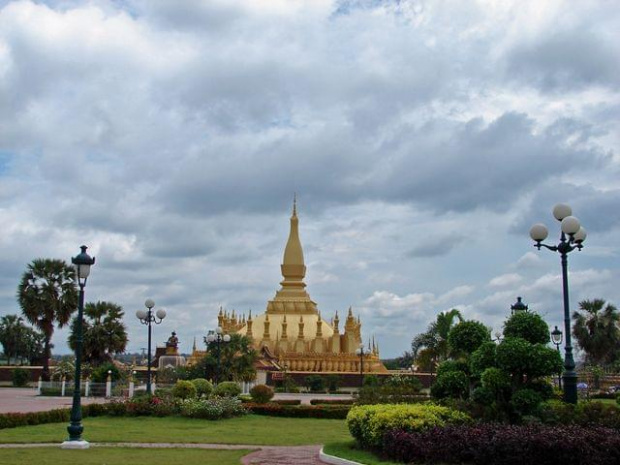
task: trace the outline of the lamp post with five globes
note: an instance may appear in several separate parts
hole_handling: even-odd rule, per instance
[[[571,333],[569,300],[567,255],[575,249],[581,250],[587,234],[577,218],[573,216],[571,207],[565,204],[558,204],[553,209],[553,214],[556,219],[561,222],[561,232],[559,245],[549,245],[541,243],[548,237],[548,228],[543,224],[539,223],[534,225],[530,230],[530,237],[537,243],[533,245],[539,249],[543,247],[554,252],[560,253],[561,259],[563,292],[565,335],[565,354],[563,379],[564,383],[564,402],[577,404],[577,376],[571,340]]]
[[[148,395],[152,394],[151,389],[151,348],[152,328],[151,330],[152,323],[160,324],[166,316],[165,310],[159,309],[155,312],[152,310],[156,303],[151,299],[147,299],[145,302],[145,307],[149,310],[139,310],[136,312],[136,316],[141,323],[148,326],[147,373],[147,382],[146,391]]]

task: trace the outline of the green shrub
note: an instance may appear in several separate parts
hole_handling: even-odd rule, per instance
[[[345,419],[350,410],[350,406],[342,405],[334,405],[330,406],[324,405],[284,405],[279,402],[277,403],[272,402],[265,404],[246,404],[245,407],[255,414],[261,415],[282,417],[305,418],[340,419]]]
[[[239,399],[232,397],[228,397],[224,396],[220,397],[216,396],[208,399],[186,399],[179,402],[180,415],[191,418],[199,418],[212,420],[216,420],[224,418],[230,418],[248,413]]]
[[[252,401],[259,404],[263,404],[268,402],[274,397],[274,392],[272,388],[263,384],[260,384],[255,386],[250,389],[250,394],[252,398]]]
[[[190,381],[196,386],[197,396],[201,398],[202,396],[207,397],[213,392],[213,386],[211,382],[203,378],[197,378]]]
[[[197,389],[195,385],[190,381],[182,380],[178,380],[172,389],[172,393],[175,398],[184,399],[195,398],[197,394]]]
[[[312,392],[321,392],[325,391],[325,381],[323,377],[318,375],[310,375],[305,378],[305,383],[308,389]]]
[[[108,362],[101,365],[92,371],[91,377],[92,383],[107,383],[108,371],[111,371],[111,380],[114,381],[120,380],[122,378],[122,374],[117,366],[110,362]]]
[[[30,372],[22,368],[14,368],[11,372],[12,382],[13,386],[18,387],[23,387],[27,386],[30,381]]]
[[[442,427],[448,424],[463,424],[472,421],[469,416],[461,412],[446,407],[430,404],[401,404],[397,405],[380,405],[358,406],[352,408],[347,416],[347,425],[351,434],[362,448],[380,449],[384,434],[393,429],[398,429],[408,432],[414,432],[423,431],[435,427]]]
[[[241,394],[242,390],[236,382],[228,381],[226,382],[222,382],[217,385],[214,390],[214,394],[218,396],[227,397],[235,397]]]
[[[431,388],[431,396],[436,399],[451,398],[466,398],[468,393],[469,385],[469,381],[466,373],[459,371],[451,371],[443,373],[440,377],[439,375]]]
[[[333,375],[328,375],[326,378],[326,382],[328,391],[332,393],[337,392],[342,382],[342,378],[338,375],[332,374]]]
[[[517,391],[513,394],[510,402],[515,412],[523,416],[526,415],[531,415],[535,413],[542,401],[542,396],[535,390],[525,388]]]

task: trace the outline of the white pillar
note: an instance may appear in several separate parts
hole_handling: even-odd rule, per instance
[[[88,377],[85,382],[85,397],[87,397],[89,396],[90,384],[90,380]]]
[[[130,381],[129,386],[128,396],[129,398],[133,398],[134,394],[134,382],[133,377]]]
[[[42,380],[41,375],[38,380],[37,387],[37,395],[41,395],[42,391]]]
[[[111,375],[109,373],[106,382],[106,397],[111,397],[112,385],[111,379]]]
[[[66,385],[66,381],[64,377],[61,380],[61,397],[64,397],[65,395]]]

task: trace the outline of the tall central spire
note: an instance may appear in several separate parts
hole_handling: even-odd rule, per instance
[[[281,283],[282,289],[277,293],[281,297],[285,296],[293,298],[309,299],[305,289],[306,285],[303,281],[305,276],[306,270],[301,242],[299,236],[299,221],[297,215],[296,195],[294,198],[292,215],[290,219],[290,230],[288,240],[285,248],[281,270],[282,275],[284,279]]]

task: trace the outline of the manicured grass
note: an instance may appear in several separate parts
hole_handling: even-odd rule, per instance
[[[140,442],[163,443],[208,443],[231,444],[272,445],[292,446],[297,445],[322,444],[333,441],[345,441],[351,439],[344,420],[301,418],[288,418],[248,415],[243,417],[214,421],[176,417],[163,418],[147,417],[97,417],[84,419],[84,439],[90,442]],[[60,443],[67,438],[66,423],[49,424],[0,430],[0,443],[44,443],[49,442]]]
[[[324,453],[356,462],[367,465],[402,465],[402,463],[384,460],[369,452],[357,448],[354,440],[346,440],[345,441],[331,442],[324,445],[323,449]]]
[[[189,449],[143,449],[94,447],[87,450],[63,450],[59,448],[46,448],[0,449],[0,463],[5,464],[36,465],[91,465],[114,464],[134,464],[167,465],[179,463],[186,465],[203,465],[207,464],[230,465],[239,465],[241,457],[251,452],[247,450],[211,450]]]

